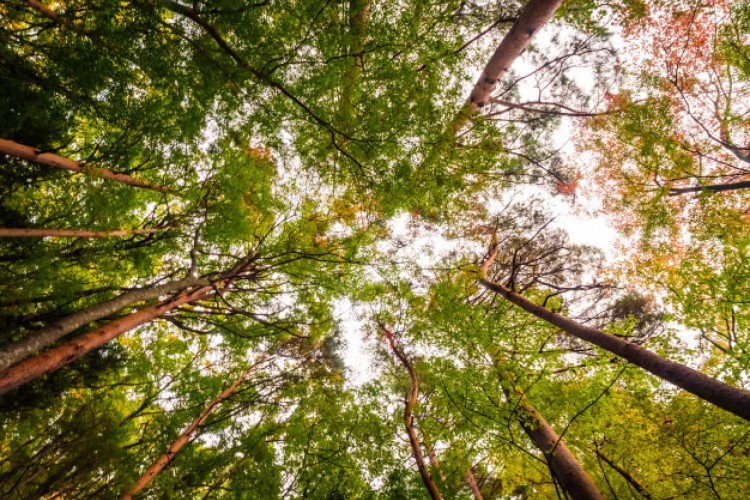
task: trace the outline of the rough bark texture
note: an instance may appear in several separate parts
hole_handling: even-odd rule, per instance
[[[164,228],[144,228],[128,230],[98,231],[58,229],[36,229],[14,228],[0,228],[0,237],[76,237],[95,238],[124,237],[139,234],[153,234],[164,230]]]
[[[382,327],[385,334],[393,351],[407,370],[411,380],[411,386],[409,398],[405,401],[404,416],[404,420],[405,426],[418,469],[424,484],[430,495],[433,500],[440,500],[442,497],[425,463],[420,441],[413,423],[413,417],[412,410],[417,401],[419,390],[419,383],[417,375],[411,363],[395,340],[394,334],[387,329]]]
[[[488,102],[491,93],[495,88],[497,83],[507,72],[513,63],[525,50],[533,36],[550,20],[563,0],[530,0],[520,12],[517,20],[503,39],[489,60],[471,93],[466,106],[454,120],[452,128],[454,134],[463,128],[473,114]]]
[[[597,346],[619,356],[664,380],[669,382],[697,396],[745,419],[750,421],[750,392],[729,385],[681,364],[674,362],[598,329],[583,325],[534,303],[503,285],[481,278],[480,281],[483,286],[499,294],[528,312],[558,327],[568,334]],[[489,258],[482,267],[488,265]]]
[[[560,483],[565,491],[574,499],[592,499],[605,500],[603,496],[593,481],[577,460],[570,450],[535,407],[527,402],[525,396],[521,394],[521,399],[518,408],[520,412],[519,422],[526,433],[544,455],[555,477]]]
[[[143,490],[174,458],[177,453],[188,443],[198,428],[204,424],[208,418],[222,402],[232,395],[239,386],[250,374],[266,357],[268,353],[263,353],[258,358],[248,369],[243,372],[213,400],[206,407],[181,433],[177,438],[141,476],[128,491],[121,496],[119,500],[131,500]]]
[[[95,177],[100,177],[136,187],[144,188],[154,190],[160,192],[168,192],[169,188],[143,180],[137,179],[125,174],[117,173],[107,169],[87,165],[52,153],[42,152],[36,149],[5,139],[0,139],[0,153],[19,158],[39,164],[81,173]]]
[[[182,291],[194,286],[205,286],[210,284],[208,279],[190,277],[183,279],[125,293],[115,298],[67,316],[45,327],[30,333],[22,339],[0,349],[0,372],[30,356],[37,351],[50,345],[66,335],[89,323],[109,316],[121,310],[138,302],[155,299],[161,296]]]
[[[78,359],[88,353],[123,333],[148,322],[181,305],[212,296],[214,292],[213,285],[208,285],[186,292],[175,297],[162,301],[155,305],[147,307],[81,335],[64,344],[27,359],[15,365],[0,373],[0,396],[28,382]]]

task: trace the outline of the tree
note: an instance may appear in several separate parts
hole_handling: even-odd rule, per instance
[[[47,152],[42,152],[15,142],[4,139],[0,139],[0,152],[10,156],[13,156],[40,164],[72,171],[119,182],[132,186],[150,189],[161,192],[167,192],[168,188],[164,186],[160,186],[149,182],[136,179],[124,174],[118,174],[107,169],[103,168],[98,168],[75,161]]]
[[[123,500],[128,500],[133,498],[141,492],[153,479],[158,474],[162,471],[182,448],[188,443],[195,433],[198,428],[203,425],[216,408],[225,400],[230,397],[252,372],[264,359],[267,353],[262,353],[256,358],[256,362],[245,370],[235,379],[214,399],[205,408],[180,434],[177,438],[167,449],[143,474],[120,498]]]
[[[410,444],[416,464],[423,482],[430,495],[433,500],[438,500],[443,498],[429,471],[425,462],[421,443],[414,425],[414,421],[413,410],[419,394],[419,382],[415,369],[397,342],[395,335],[385,325],[379,325],[387,339],[391,349],[398,358],[404,367],[408,371],[411,382],[411,386],[408,397],[405,401],[404,410],[404,423],[409,439]],[[435,461],[431,452],[430,457],[432,462],[436,462]]]
[[[278,2],[147,0],[125,2],[10,0],[0,6],[0,261],[0,418],[0,497],[16,498],[149,496],[191,498],[519,498],[732,497],[750,488],[747,425],[743,419],[652,376],[637,362],[745,417],[748,350],[746,178],[747,7],[718,1],[597,3],[589,0],[423,1]],[[610,196],[601,211],[623,229],[615,265],[594,248],[574,244],[542,206],[574,204],[585,212],[596,189]],[[490,269],[481,270],[475,258],[490,238],[498,252]],[[353,361],[351,352],[361,342],[367,355]],[[705,387],[734,394],[734,405]],[[578,151],[563,145],[569,127]]]
[[[483,277],[479,282],[485,287],[501,295],[512,303],[560,328],[567,333],[622,357],[632,363],[712,403],[745,419],[750,421],[750,392],[728,385],[720,380],[714,379],[688,367],[663,358],[642,348],[596,329],[579,324],[530,301],[506,286],[489,280]],[[497,246],[491,255],[482,265],[482,271],[487,270],[498,250]]]

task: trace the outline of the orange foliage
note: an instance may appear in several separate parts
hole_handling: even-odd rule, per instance
[[[577,185],[577,180],[573,180],[567,182],[560,179],[556,179],[555,184],[559,194],[567,194],[574,195]]]
[[[274,162],[274,157],[270,148],[262,146],[256,147],[246,147],[245,151],[248,157],[253,158],[260,161],[265,161]]]

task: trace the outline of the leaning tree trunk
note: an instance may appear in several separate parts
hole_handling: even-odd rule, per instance
[[[146,323],[182,305],[213,296],[215,292],[213,284],[184,292],[176,296],[140,310],[76,337],[64,344],[27,359],[15,365],[0,373],[0,396],[28,382],[68,364],[76,360],[129,330]]]
[[[669,196],[677,196],[689,193],[697,193],[705,191],[713,193],[720,192],[745,189],[750,188],[750,181],[740,181],[732,183],[713,184],[680,188],[669,188]]]
[[[137,187],[149,189],[160,192],[168,192],[170,188],[160,185],[132,177],[128,175],[114,172],[108,169],[84,164],[52,153],[40,151],[34,148],[27,146],[5,139],[0,139],[0,153],[2,153],[36,163],[52,167],[81,173],[95,177],[99,177]]]
[[[72,237],[95,238],[123,237],[141,234],[153,234],[162,231],[167,228],[143,228],[128,230],[98,231],[59,229],[37,229],[15,228],[0,228],[0,237]]]
[[[543,454],[552,472],[563,488],[574,500],[583,499],[605,500],[603,496],[591,478],[572,453],[565,443],[533,405],[528,402],[524,393],[518,390],[514,390],[515,394],[520,398],[518,406],[519,416],[518,420],[525,432]],[[504,394],[510,399],[512,392],[503,385]],[[508,379],[500,367],[501,379]]]
[[[120,500],[131,500],[143,490],[174,458],[177,453],[188,443],[198,428],[204,424],[208,418],[224,400],[231,396],[240,385],[263,360],[267,356],[267,352],[263,352],[258,358],[250,367],[243,372],[226,388],[213,400],[207,406],[182,432],[177,438],[140,477],[130,489],[120,497]]]
[[[417,401],[419,390],[419,382],[415,369],[403,351],[397,343],[393,333],[385,327],[381,325],[383,331],[389,342],[391,348],[407,370],[410,376],[411,382],[410,397],[405,401],[404,416],[404,422],[416,463],[423,482],[430,495],[433,500],[441,500],[442,496],[425,463],[424,456],[421,449],[421,444],[413,423],[413,417],[412,410]]]
[[[500,284],[481,278],[480,283],[485,287],[499,294],[528,312],[558,327],[568,334],[615,354],[657,376],[697,396],[745,419],[750,421],[750,392],[729,385],[686,366],[664,358],[639,346],[628,342],[595,328],[586,326],[549,310],[530,301],[521,295]],[[484,269],[491,259],[488,259],[483,265]]]
[[[454,119],[451,125],[451,132],[453,136],[464,127],[473,114],[488,102],[491,93],[495,88],[498,82],[507,72],[515,60],[525,51],[533,36],[551,19],[558,7],[562,4],[563,0],[530,0],[519,13],[518,18],[491,57],[471,92],[466,106]]]
[[[204,278],[187,277],[183,279],[147,288],[130,291],[110,300],[69,315],[45,327],[30,333],[22,339],[0,349],[0,372],[30,356],[37,351],[50,345],[68,334],[89,323],[109,316],[135,303],[154,299],[169,294],[180,292],[192,287],[209,285],[210,281]]]
[[[517,19],[496,49],[486,65],[472,90],[466,103],[446,127],[441,145],[433,148],[424,163],[431,164],[439,157],[446,147],[451,147],[454,143],[459,131],[464,128],[478,109],[482,107],[490,100],[490,96],[497,84],[508,71],[517,58],[525,51],[532,38],[552,17],[563,0],[530,0],[519,13]]]
[[[477,500],[484,500],[481,491],[477,482],[474,476],[471,468],[467,468],[466,477],[467,475],[467,481],[470,486],[472,493],[473,497]]]

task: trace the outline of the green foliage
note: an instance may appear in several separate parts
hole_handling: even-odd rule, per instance
[[[211,281],[213,291],[120,335],[105,346],[0,398],[0,495],[4,498],[115,498],[124,493],[205,409],[211,413],[143,493],[143,498],[428,499],[404,430],[404,401],[413,381],[390,344],[400,347],[418,375],[420,391],[412,414],[431,473],[445,498],[471,499],[466,473],[471,469],[485,498],[553,498],[561,492],[540,451],[526,433],[535,423],[520,403],[532,404],[557,431],[605,495],[625,497],[633,486],[603,456],[641,482],[655,498],[731,496],[749,489],[747,428],[737,419],[678,392],[477,287],[477,257],[489,242],[499,247],[493,266],[480,276],[510,286],[532,300],[740,386],[748,382],[747,229],[742,205],[704,193],[690,206],[670,199],[667,179],[704,175],[694,149],[705,145],[675,132],[685,121],[663,74],[651,70],[628,77],[646,89],[645,99],[630,90],[604,96],[616,111],[590,120],[601,176],[624,183],[606,208],[627,219],[623,225],[643,241],[624,282],[657,281],[670,291],[656,300],[604,278],[604,257],[593,248],[571,244],[534,200],[492,208],[514,185],[576,178],[557,167],[562,156],[553,135],[568,120],[544,100],[560,101],[569,110],[592,105],[600,88],[613,88],[609,38],[614,21],[629,29],[648,16],[650,4],[636,0],[607,6],[586,0],[565,2],[555,18],[551,44],[529,48],[526,63],[538,66],[539,111],[490,103],[460,132],[451,126],[467,116],[466,91],[523,6],[517,1],[316,2],[311,0],[190,2],[74,0],[44,3],[12,0],[0,4],[0,137],[83,163],[81,174],[2,155],[0,159],[0,228],[108,230],[152,228],[158,232],[110,238],[1,238],[0,248],[0,348],[31,336],[47,325],[130,292],[190,277]],[[733,25],[721,27],[717,50],[737,75],[747,78],[747,4],[739,3],[732,12]],[[366,383],[354,383],[347,350],[355,332],[341,319],[342,309],[363,323],[374,361]],[[73,331],[55,345],[171,298],[167,295],[130,303]],[[700,331],[711,347],[686,348],[666,320]],[[165,186],[166,192],[138,188],[104,178],[99,167]],[[502,100],[519,103],[524,92],[510,80],[527,78],[511,72],[494,93]],[[248,377],[225,401],[208,406],[239,374],[251,368]],[[440,236],[452,248],[448,256],[415,247],[421,238],[433,246]],[[585,66],[598,79],[590,96],[574,74]],[[673,260],[670,245],[684,233],[693,239]],[[738,129],[745,118],[732,111],[725,121]]]

